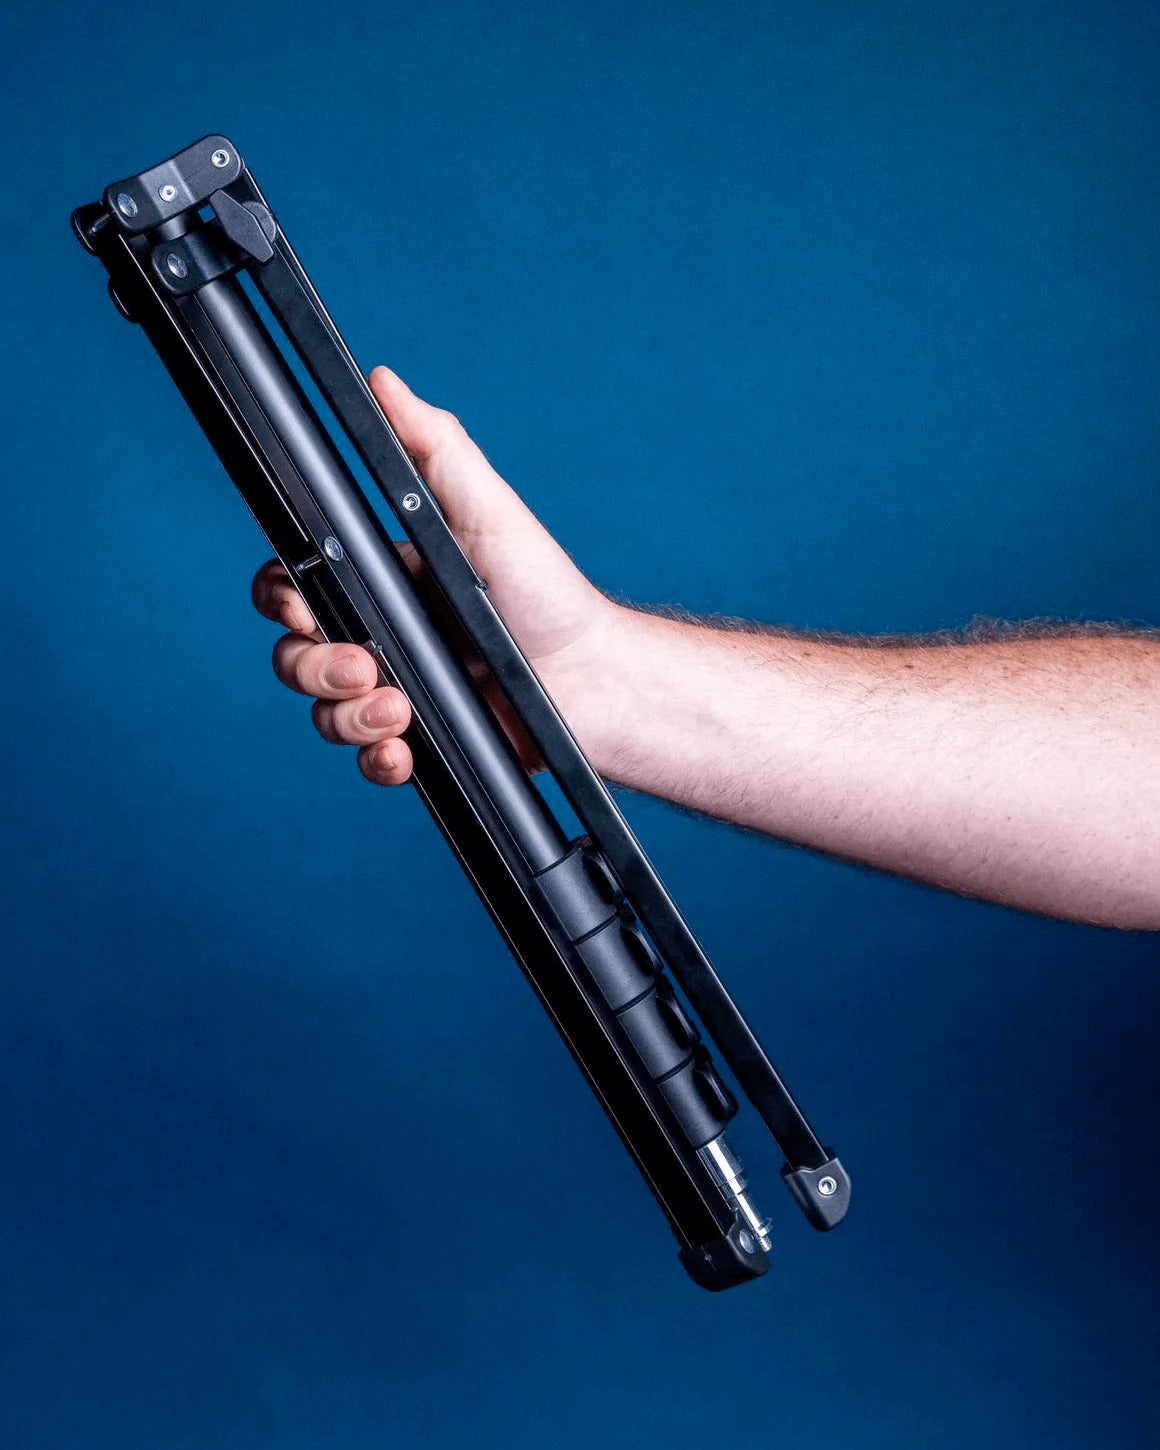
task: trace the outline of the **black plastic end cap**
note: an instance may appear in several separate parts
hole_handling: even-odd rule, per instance
[[[769,1270],[769,1259],[738,1214],[727,1235],[703,1245],[685,1248],[680,1251],[680,1260],[687,1273],[698,1285],[712,1292],[720,1291],[762,1276]]]
[[[787,1164],[781,1170],[783,1178],[811,1225],[823,1232],[834,1227],[844,1218],[849,1205],[851,1188],[849,1177],[836,1157],[831,1156],[824,1164],[814,1169],[804,1168],[794,1170]]]
[[[77,208],[71,213],[71,221],[74,234],[81,245],[89,254],[95,255],[97,251],[96,239],[99,233],[110,220],[107,210],[101,202],[93,202]]]

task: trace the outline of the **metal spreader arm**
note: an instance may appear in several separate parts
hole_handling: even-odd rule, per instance
[[[211,135],[158,166],[106,188],[103,200],[77,209],[72,220],[80,241],[106,265],[110,294],[121,313],[142,326],[327,638],[363,644],[412,704],[411,744],[416,787],[670,1221],[689,1275],[707,1288],[721,1289],[766,1272],[769,1234],[723,1131],[737,1107],[668,979],[666,967],[786,1155],[782,1175],[812,1224],[828,1229],[841,1220],[849,1202],[849,1177],[813,1132],[673,903],[602,781],[598,778],[513,640],[444,520],[437,503],[396,439],[337,330],[231,141]],[[242,283],[255,286],[417,549],[433,582],[500,686],[588,834],[571,843],[473,683]]]

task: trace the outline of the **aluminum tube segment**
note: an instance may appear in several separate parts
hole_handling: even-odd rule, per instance
[[[412,732],[416,787],[666,1215],[679,1241],[695,1258],[688,1270],[697,1281],[719,1289],[764,1272],[764,1261],[726,1251],[731,1231],[726,1202],[708,1168],[688,1153],[668,1103],[647,1091],[606,1015],[594,1012],[591,999],[572,971],[559,971],[560,942],[524,889],[528,872],[513,865],[519,852],[491,802],[445,740],[428,744],[429,724]],[[182,327],[158,326],[155,313],[142,309],[153,342],[267,536],[289,568],[316,550],[313,541],[326,535],[325,524],[235,363],[196,297],[182,298],[175,313]],[[322,586],[321,571],[309,571],[304,578],[306,592],[331,639],[359,639],[364,615],[355,609],[353,618]],[[201,391],[201,380],[210,383],[216,402]],[[426,698],[420,683],[415,698]]]
[[[535,675],[507,631],[437,508],[422,508],[410,514],[396,510],[441,590],[517,712],[582,823],[612,864],[641,921],[661,951],[702,1022],[794,1169],[824,1168],[831,1159],[693,935],[605,786],[582,753]],[[283,234],[278,234],[273,262],[255,270],[255,281],[325,395],[385,496],[394,506],[407,490],[426,495],[426,486],[407,459],[334,324]]]
[[[567,840],[488,709],[476,693],[457,659],[432,623],[395,548],[257,312],[235,281],[222,279],[200,287],[195,297],[243,376],[252,395],[348,557],[351,564],[379,608],[434,704],[533,872],[544,870],[565,853]]]
[[[412,733],[418,789],[662,1207],[682,1246],[681,1261],[697,1283],[717,1290],[764,1273],[768,1262],[746,1227],[755,1212],[743,1215],[702,1154],[693,1152],[665,1095],[650,1091],[632,1044],[573,957],[577,955],[526,869],[516,834],[568,857],[558,827],[453,654],[444,661],[482,711],[480,718],[535,801],[533,813],[541,829],[513,830],[485,789],[473,761],[452,733],[403,639],[414,645],[411,610],[431,629],[425,608],[388,537],[326,434],[325,429],[237,281],[223,282],[231,297],[209,282],[175,298],[149,255],[147,240],[117,236],[97,251],[133,316],[143,327],[274,548],[291,570],[311,561],[301,580],[330,639],[377,640],[385,669],[405,682],[417,706]],[[347,518],[342,541],[350,551],[327,549],[333,518]],[[334,488],[346,489],[354,517],[333,510]],[[372,592],[362,574],[381,585],[380,568],[398,585]],[[293,412],[288,425],[276,392],[286,387]],[[404,606],[395,620],[388,616],[391,600]],[[294,424],[305,419],[306,445]]]

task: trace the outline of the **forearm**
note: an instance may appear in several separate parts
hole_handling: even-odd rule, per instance
[[[405,449],[418,462],[491,598],[603,775],[716,816],[843,857],[1026,909],[1121,926],[1160,927],[1160,638],[1123,633],[1011,638],[976,644],[845,642],[744,627],[736,632],[660,618],[614,605],[584,578],[451,417],[417,399],[390,371],[380,368],[368,380]],[[371,656],[350,646],[325,645],[286,572],[271,563],[255,579],[255,604],[293,631],[276,645],[275,666],[285,683],[316,698],[314,721],[326,739],[360,745],[359,765],[370,780],[395,785],[411,773],[408,701],[378,680]],[[508,718],[518,745],[532,758],[532,744]]]
[[[587,742],[601,773],[626,784],[771,835],[969,894],[1049,914],[1128,927],[1160,928],[1160,642],[1155,637],[1080,633],[957,644],[851,644],[771,632],[734,632],[618,609],[596,689],[601,703]]]

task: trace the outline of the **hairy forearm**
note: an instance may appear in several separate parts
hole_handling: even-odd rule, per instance
[[[980,897],[1045,913],[1123,927],[1160,928],[1160,639],[1150,635],[1053,631],[960,643],[846,641],[769,631],[720,628],[618,608],[600,668],[600,711],[587,740],[599,770],[608,777],[700,811],[820,850]]]
[[[1160,929],[1160,636],[1111,631],[1006,632],[990,642],[847,640],[659,617],[615,605],[586,580],[450,416],[420,401],[389,370],[378,368],[368,380],[402,444],[421,468],[493,601],[602,774],[701,811],[821,850],[968,893],[1047,913],[1122,926]],[[371,781],[396,785],[410,775],[409,704],[400,692],[378,682],[374,661],[364,651],[313,639],[315,625],[286,571],[271,563],[254,580],[257,607],[292,630],[275,647],[275,668],[286,685],[315,696],[314,721],[325,739],[359,745],[359,766]],[[509,717],[513,737],[531,760],[532,744]]]

